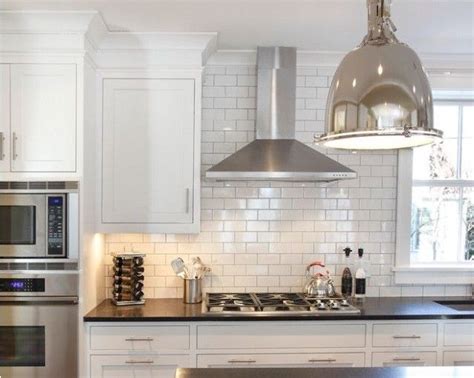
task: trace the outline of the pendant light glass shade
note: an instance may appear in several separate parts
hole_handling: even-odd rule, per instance
[[[329,91],[326,114],[326,133],[316,139],[316,142],[332,148],[356,150],[379,149],[394,149],[414,147],[432,143],[442,138],[442,132],[433,128],[433,111],[432,94],[429,82],[418,56],[411,48],[397,40],[394,34],[395,28],[390,19],[389,4],[388,0],[367,0],[369,12],[369,32],[359,47],[347,54],[336,71]]]

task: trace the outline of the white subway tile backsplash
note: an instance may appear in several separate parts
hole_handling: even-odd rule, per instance
[[[256,76],[254,75],[238,75],[238,86],[245,86],[252,87],[256,86]]]
[[[395,253],[396,188],[398,156],[393,152],[333,152],[313,145],[313,136],[324,131],[326,99],[334,69],[322,67],[298,67],[296,99],[297,111],[296,138],[357,171],[360,178],[333,183],[249,182],[235,182],[221,183],[201,181],[201,231],[199,235],[149,234],[114,234],[106,236],[107,269],[106,288],[111,288],[111,253],[128,250],[146,252],[146,296],[151,297],[180,297],[183,292],[183,284],[173,273],[169,263],[179,255],[186,261],[197,255],[212,267],[212,274],[204,282],[205,291],[301,291],[306,264],[316,259],[324,261],[331,272],[337,273],[335,279],[338,286],[344,265],[342,249],[348,245],[354,250],[362,246],[372,264],[367,290],[368,296],[416,296],[467,295],[468,286],[395,286],[392,269]],[[255,139],[256,77],[255,66],[207,66],[203,75],[202,144],[202,172],[251,141]]]

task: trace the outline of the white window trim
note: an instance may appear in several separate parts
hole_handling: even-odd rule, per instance
[[[411,213],[412,193],[413,153],[412,149],[399,150],[398,157],[397,204],[396,229],[396,251],[394,273],[395,284],[441,284],[445,285],[474,284],[474,262],[464,262],[448,264],[444,263],[418,264],[412,264],[410,261],[410,251]]]

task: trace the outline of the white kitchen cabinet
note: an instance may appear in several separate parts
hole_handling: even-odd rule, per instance
[[[90,344],[92,350],[114,350],[145,351],[150,352],[164,349],[183,350],[188,350],[190,346],[190,330],[188,325],[181,326],[155,326],[151,327],[143,326],[115,327],[102,327],[98,326],[91,327],[90,334]]]
[[[460,322],[458,323],[446,324],[444,331],[444,346],[474,346],[474,322]]]
[[[153,370],[157,360],[160,367],[160,358],[169,358],[176,355],[177,367],[285,367],[335,367],[432,366],[443,365],[450,366],[474,364],[474,343],[471,338],[472,324],[469,320],[431,320],[351,321],[347,320],[333,321],[314,320],[310,321],[238,321],[180,322],[92,323],[88,325],[88,359],[91,371],[99,373],[91,377],[103,377],[107,373],[119,377],[134,377],[143,364],[148,366],[143,373],[158,377],[162,377],[160,370]],[[124,362],[130,357],[143,359],[141,363]],[[460,347],[452,345],[456,337],[463,334],[467,337],[457,337]],[[392,336],[403,336],[399,340]],[[453,338],[445,337],[454,334]]]
[[[76,105],[77,101],[76,80],[76,65],[72,64],[10,64],[11,76],[10,84],[11,88],[11,172],[76,172]]]
[[[130,377],[151,378],[175,378],[175,370],[179,367],[191,367],[189,355],[134,355],[95,355],[91,356],[90,367],[91,372],[90,375],[93,378],[126,378]]]
[[[195,216],[196,196],[196,187],[199,182],[199,166],[196,154],[197,142],[196,131],[195,80],[166,78],[140,79],[104,79],[103,89],[102,194],[101,199],[102,213],[100,223],[105,232],[188,232],[197,231],[195,226],[199,223]]]
[[[474,366],[474,350],[467,350],[465,351],[445,351],[443,355],[443,365],[448,366]]]
[[[6,172],[10,171],[10,66],[7,64],[0,64],[0,172]]]
[[[197,326],[198,340],[198,349],[249,349],[276,348],[280,346],[285,349],[296,348],[313,348],[318,345],[323,345],[327,348],[348,347],[364,347],[366,343],[366,324],[331,324],[314,322],[313,324],[307,324],[297,323],[289,325],[281,325],[276,328],[272,323],[260,324]]]
[[[197,367],[202,368],[231,368],[254,367],[363,367],[365,362],[365,353],[312,353],[302,354],[274,353],[272,354],[210,354],[198,355]]]
[[[375,367],[416,366],[437,366],[437,353],[434,351],[426,352],[420,351],[422,352],[378,352],[372,354],[372,366]]]
[[[373,336],[372,345],[375,347],[393,347],[397,348],[402,347],[433,347],[437,345],[438,328],[436,323],[429,323],[425,324],[415,323],[394,323],[390,324],[373,324]]]

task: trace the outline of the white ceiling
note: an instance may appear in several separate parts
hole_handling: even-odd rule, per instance
[[[342,52],[351,49],[361,41],[366,29],[366,17],[365,0],[170,0],[0,0],[0,9],[46,9],[50,10],[95,9],[100,11],[111,30],[148,32],[153,31],[190,32],[219,32],[219,49],[253,49],[258,45],[289,45],[308,50]],[[463,54],[474,55],[474,0],[393,0],[392,17],[399,30],[398,37],[421,53]]]

